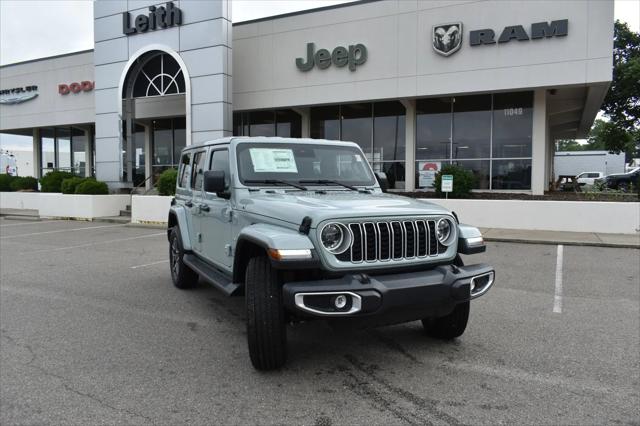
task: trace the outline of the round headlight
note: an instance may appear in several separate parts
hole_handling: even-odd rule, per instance
[[[451,225],[448,219],[440,219],[437,223],[436,235],[439,242],[443,244],[448,240],[451,233]]]
[[[344,233],[341,226],[337,224],[327,224],[322,230],[321,235],[321,241],[324,247],[328,250],[332,252],[336,251],[341,245],[343,241],[344,237]]]

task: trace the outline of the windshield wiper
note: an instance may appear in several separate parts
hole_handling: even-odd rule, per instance
[[[330,184],[337,185],[350,189],[350,190],[361,191],[360,189],[354,186],[343,183],[339,181],[333,180],[321,179],[317,179],[319,180],[302,180],[298,181],[299,183],[308,184],[323,184],[327,185]]]
[[[251,179],[249,180],[244,180],[244,183],[257,184],[264,184],[281,185],[285,185],[294,187],[301,190],[305,191],[308,189],[301,185],[291,182],[283,180],[271,179]]]

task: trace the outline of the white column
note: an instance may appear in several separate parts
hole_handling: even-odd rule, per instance
[[[32,158],[33,158],[32,162],[33,166],[33,176],[39,179],[41,177],[41,146],[40,133],[40,129],[36,128],[33,131],[33,145],[32,143],[33,149]],[[20,171],[17,172],[20,174]]]
[[[405,114],[405,191],[415,191],[415,151],[416,129],[416,103],[414,99],[410,100],[401,100],[402,103],[406,109]]]
[[[83,131],[86,142],[85,147],[85,177],[91,177],[92,173],[93,165],[93,156],[92,147],[93,143],[92,138],[92,133],[90,128],[85,128]]]
[[[546,98],[546,89],[537,89],[534,94],[533,117],[532,142],[532,165],[531,188],[533,195],[543,195],[546,187],[546,179],[545,168],[547,149],[547,139],[546,135],[547,127]]]

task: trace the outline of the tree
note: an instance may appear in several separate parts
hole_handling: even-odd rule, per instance
[[[571,139],[561,139],[556,141],[556,151],[579,151],[584,150],[584,145],[580,144],[577,140]]]
[[[640,127],[640,33],[631,31],[626,23],[616,20],[614,27],[613,76],[611,85],[602,107],[605,113],[615,125],[629,132],[637,131]]]

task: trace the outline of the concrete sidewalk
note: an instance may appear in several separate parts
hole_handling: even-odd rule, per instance
[[[483,235],[486,241],[530,243],[537,244],[554,244],[607,247],[632,248],[640,249],[640,232],[634,235],[628,234],[590,233],[538,230],[529,230],[486,228],[480,228]]]

